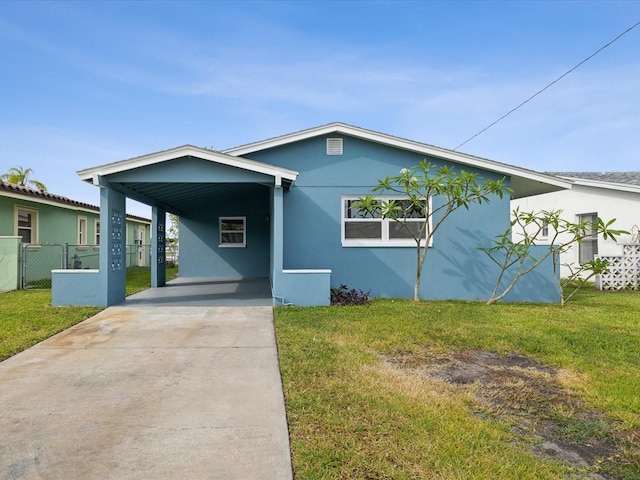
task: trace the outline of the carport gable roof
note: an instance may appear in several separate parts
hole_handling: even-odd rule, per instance
[[[467,166],[491,171],[511,178],[510,185],[513,191],[513,198],[518,198],[567,189],[571,187],[572,181],[503,163],[423,143],[357,127],[338,122],[328,124],[224,150],[223,153],[235,156],[249,155],[254,152],[277,147],[323,135],[334,134],[342,134],[422,154],[426,156],[439,158]]]
[[[237,157],[220,152],[197,147],[190,145],[183,145],[175,148],[94,167],[81,170],[77,172],[82,180],[98,185],[100,182],[99,178],[143,167],[151,166],[185,157],[190,157],[266,175],[274,177],[276,186],[284,185],[291,186],[295,181],[299,172],[255,161],[241,157]]]
[[[129,198],[148,205],[162,208],[168,212],[182,216],[205,203],[212,203],[224,198],[230,190],[245,191],[250,184],[256,184],[291,187],[298,176],[298,172],[244,158],[235,157],[216,151],[186,145],[167,150],[116,162],[83,170],[77,172],[81,179],[99,186],[112,188]],[[213,176],[203,175],[196,165],[199,161],[204,166],[210,165],[215,167]]]

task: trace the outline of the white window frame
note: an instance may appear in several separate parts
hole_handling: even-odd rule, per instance
[[[27,213],[31,215],[31,226],[29,227],[31,231],[31,242],[29,243],[35,244],[39,243],[39,210],[31,207],[27,207],[20,205],[14,205],[14,231],[16,236],[20,236],[18,231],[25,228],[20,228],[19,223],[19,212],[23,212]]]
[[[598,235],[591,233],[584,237],[581,242],[578,243],[577,252],[579,264],[583,264],[594,259],[598,254]],[[591,213],[577,214],[577,222],[581,222],[590,221],[593,227],[598,217],[598,212],[589,212]],[[590,257],[588,260],[583,258],[587,252],[585,252],[588,244],[591,248]]]
[[[548,222],[549,221],[544,221],[542,227],[540,231],[540,239],[543,240],[548,240],[549,236],[550,226]]]
[[[246,235],[247,231],[246,216],[228,216],[224,217],[219,217],[219,248],[246,248]],[[242,233],[242,242],[236,243],[223,243],[223,233]],[[224,222],[230,221],[231,220],[235,221],[242,220],[242,230],[223,230],[222,226]]]
[[[341,243],[343,247],[415,247],[416,243],[413,238],[393,239],[389,238],[389,225],[396,220],[379,218],[375,219],[368,218],[364,219],[349,219],[347,216],[347,201],[357,200],[365,196],[363,195],[342,195],[340,200],[341,220]],[[346,223],[351,222],[370,222],[378,220],[381,224],[381,239],[354,239],[346,238]],[[375,195],[376,199],[381,201],[398,200],[407,200],[408,196],[394,195]],[[432,227],[431,218],[428,218],[429,230]],[[423,220],[419,218],[407,220],[418,222]],[[426,238],[421,241],[422,246],[426,245]],[[429,198],[429,211],[432,206],[431,198]],[[433,246],[433,239],[430,240],[429,246]]]
[[[86,216],[77,216],[77,245],[82,246],[86,246],[88,243],[87,232],[88,234],[88,221]],[[82,227],[84,224],[84,230]]]

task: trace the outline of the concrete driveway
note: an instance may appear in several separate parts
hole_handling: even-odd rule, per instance
[[[0,363],[0,479],[209,479],[286,480],[292,478],[288,435],[275,340],[272,307],[132,307],[126,306],[113,307],[5,361]]]

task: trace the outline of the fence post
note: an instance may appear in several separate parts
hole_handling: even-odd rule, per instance
[[[64,262],[61,268],[66,269],[70,268],[69,267],[69,259],[68,254],[69,256],[68,249],[68,242],[64,242],[66,243],[63,246],[63,262]]]
[[[21,246],[20,250],[21,250],[20,260],[21,264],[21,289],[25,289],[26,287],[26,247],[27,243],[21,242],[20,246]]]

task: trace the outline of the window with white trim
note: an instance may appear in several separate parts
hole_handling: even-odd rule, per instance
[[[77,216],[77,245],[87,245],[87,217],[83,216]]]
[[[586,236],[578,244],[578,249],[579,263],[583,264],[588,262],[594,260],[596,255],[598,255],[598,235],[595,234],[598,217],[597,213],[590,213],[586,214],[578,214],[578,223],[586,223],[588,227],[585,232]]]
[[[416,242],[406,227],[418,235],[425,222],[425,212],[409,208],[408,217],[398,221],[383,217],[378,213],[371,213],[358,209],[354,205],[362,196],[341,196],[341,233],[343,246],[415,246]],[[396,201],[403,208],[411,207],[409,201],[406,197],[392,196],[376,196],[377,201],[381,202]]]
[[[246,247],[246,217],[219,217],[219,247]]]
[[[15,218],[14,222],[15,226],[15,235],[21,237],[23,243],[38,243],[38,210],[30,208],[15,205],[14,210]]]
[[[548,239],[549,235],[549,224],[547,220],[545,220],[542,226],[540,235],[541,239]]]

